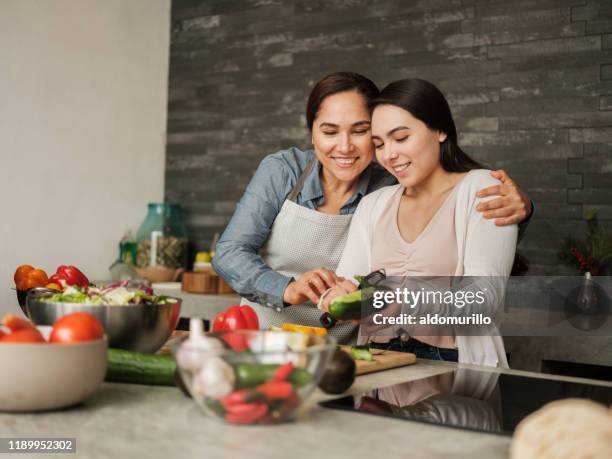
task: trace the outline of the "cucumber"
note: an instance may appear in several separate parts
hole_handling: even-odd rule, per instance
[[[105,380],[112,382],[119,382],[141,384],[156,385],[175,386],[176,363],[173,357],[168,355],[164,355],[148,354],[118,349],[108,349],[107,353],[108,359],[108,365]]]
[[[234,369],[236,377],[235,388],[238,389],[255,387],[272,379],[274,372],[281,366],[278,364],[259,364],[243,363],[235,365]],[[294,368],[288,380],[297,388],[301,387],[307,384],[312,380],[312,376],[307,370],[300,368]]]
[[[225,415],[225,411],[219,400],[209,397],[207,397],[204,402],[208,408],[212,410],[216,415],[220,417],[224,417]]]
[[[374,288],[372,287],[366,287],[366,288],[352,292],[346,295],[333,299],[329,306],[329,313],[335,320],[358,320],[362,318],[362,302],[368,300],[373,296]]]

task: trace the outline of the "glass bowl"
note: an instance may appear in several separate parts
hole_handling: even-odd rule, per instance
[[[193,334],[174,350],[178,369],[185,386],[193,398],[206,414],[232,424],[269,424],[293,420],[320,380],[336,347],[336,341],[332,337],[280,331],[243,331],[219,332],[198,336]]]

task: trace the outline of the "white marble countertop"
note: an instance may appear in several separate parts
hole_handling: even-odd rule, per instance
[[[0,414],[0,437],[76,437],[77,455],[57,455],[61,457],[96,458],[132,458],[145,457],[149,459],[231,458],[274,459],[301,458],[349,459],[398,458],[470,458],[507,458],[510,437],[468,431],[382,417],[327,409],[318,406],[317,402],[331,397],[317,390],[307,403],[305,410],[296,422],[269,426],[232,426],[208,417],[176,388],[104,383],[98,391],[82,405],[62,411],[34,414]],[[421,378],[454,370],[456,364],[419,360],[415,365],[358,377],[349,393],[360,393],[368,389]],[[502,371],[556,379],[582,381],[577,379],[507,370]],[[19,454],[20,459],[30,457],[26,454]],[[47,457],[36,454],[32,458]]]

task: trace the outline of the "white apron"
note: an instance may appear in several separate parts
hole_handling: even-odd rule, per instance
[[[335,215],[327,214],[298,205],[295,201],[308,175],[318,162],[315,157],[307,166],[285,201],[272,226],[268,239],[260,251],[260,255],[266,264],[276,271],[286,276],[297,278],[307,271],[322,267],[335,271],[340,260],[346,241],[352,215]],[[243,298],[240,304],[249,304],[254,308],[258,316],[261,329],[267,329],[271,326],[279,327],[284,323],[292,323],[309,326],[322,327],[319,319],[322,314],[313,302],[289,306],[280,310],[250,302]],[[328,332],[342,344],[354,341],[357,335],[357,327],[349,322],[336,324]]]

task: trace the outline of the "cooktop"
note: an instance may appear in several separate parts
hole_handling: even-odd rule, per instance
[[[551,401],[568,398],[585,398],[608,405],[612,404],[612,387],[531,377],[468,369],[458,369],[453,371],[421,379],[374,389],[362,394],[325,401],[320,403],[324,407],[385,416],[452,427],[506,435],[511,435],[517,425],[522,419]]]

